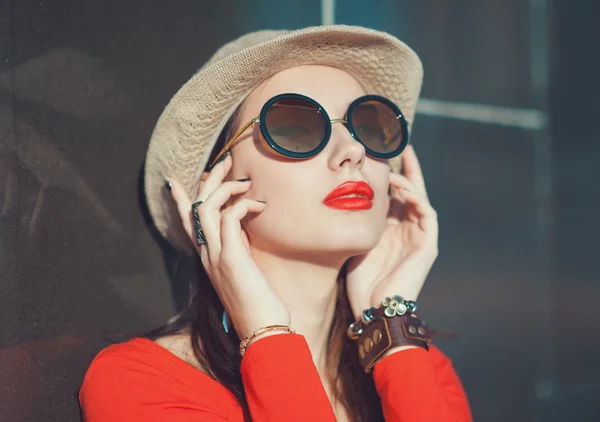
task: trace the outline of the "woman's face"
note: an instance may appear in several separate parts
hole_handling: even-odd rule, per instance
[[[366,155],[363,145],[355,140],[343,124],[333,124],[329,142],[319,154],[309,159],[291,159],[276,152],[263,139],[258,124],[243,134],[231,149],[233,164],[228,179],[234,180],[247,177],[251,178],[251,187],[244,197],[267,202],[266,209],[258,215],[246,217],[245,226],[252,247],[281,255],[332,254],[339,256],[351,256],[371,250],[381,238],[385,225],[388,205],[389,168],[386,160],[376,159]],[[331,119],[343,118],[351,102],[366,93],[359,83],[349,74],[337,68],[318,65],[292,67],[276,74],[257,87],[246,100],[237,123],[236,132],[249,121],[258,116],[264,103],[275,95],[283,93],[300,93],[313,99],[323,106]],[[333,208],[324,204],[324,199],[334,188],[347,181],[363,181],[370,185],[374,192],[371,209],[351,210]]]

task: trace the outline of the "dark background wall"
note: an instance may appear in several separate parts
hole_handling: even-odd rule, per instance
[[[440,256],[422,293],[421,306],[430,325],[460,334],[458,339],[440,339],[438,344],[452,358],[468,392],[476,421],[600,421],[599,259],[600,215],[600,138],[598,134],[600,54],[600,3],[593,1],[497,0],[338,0],[330,10],[331,1],[142,1],[0,0],[0,421],[78,421],[77,391],[90,360],[104,345],[155,327],[170,317],[176,296],[165,271],[161,252],[140,211],[139,178],[147,143],[157,117],[173,94],[221,44],[253,29],[296,28],[319,24],[330,15],[336,23],[365,25],[397,34],[418,52],[426,66],[423,97],[413,137],[441,223]]]

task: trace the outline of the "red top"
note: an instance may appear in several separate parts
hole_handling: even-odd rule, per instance
[[[233,395],[219,383],[151,340],[137,338],[124,343],[109,346],[98,354],[87,371],[79,396],[84,422],[136,422],[243,421],[243,413]],[[303,335],[282,334],[260,338],[249,346],[241,361],[241,373],[251,416],[254,422],[279,421],[336,421],[335,416]],[[438,348],[431,346],[429,352],[420,348],[410,349],[389,355],[376,364],[373,373],[375,385],[382,402],[385,421],[454,422],[472,421],[467,397],[449,359]]]

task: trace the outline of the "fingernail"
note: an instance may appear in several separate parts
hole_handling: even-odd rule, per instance
[[[172,190],[172,185],[170,181],[168,180],[166,180],[165,183],[165,185],[169,191],[170,193]]]
[[[228,151],[222,155],[217,161],[215,164],[215,165],[223,161],[230,155],[230,151]]]
[[[222,155],[213,165],[208,168],[209,171],[213,169],[221,162],[227,158],[230,154],[230,152],[228,151]]]
[[[257,200],[255,201],[260,202],[266,204],[266,202],[265,201]]]
[[[241,182],[245,182],[250,181],[250,178],[241,178],[243,179],[239,179],[236,181]]]

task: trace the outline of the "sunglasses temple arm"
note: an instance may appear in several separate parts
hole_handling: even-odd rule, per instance
[[[260,119],[256,118],[250,121],[234,136],[224,145],[222,149],[216,157],[215,157],[210,165],[211,169],[227,151],[230,146],[251,126],[255,123],[259,121],[259,120]]]

